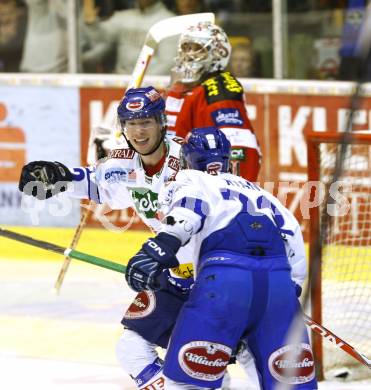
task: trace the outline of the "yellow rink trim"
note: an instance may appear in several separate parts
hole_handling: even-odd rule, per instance
[[[99,228],[85,228],[82,233],[77,249],[80,251],[120,263],[126,264],[129,258],[135,254],[139,249],[144,241],[151,235],[149,231],[129,231],[118,233]],[[328,267],[323,267],[323,278],[328,280],[347,281],[358,281],[371,282],[371,247],[332,246],[328,248],[327,257],[331,259]],[[13,259],[45,260],[62,261],[64,256],[37,248],[12,240],[0,237],[0,258]],[[76,228],[57,228],[47,227],[43,228],[27,227],[19,227],[5,226],[7,229],[59,245],[63,247],[68,247],[72,240]]]
[[[341,245],[330,245],[325,248],[322,258],[322,278],[326,280],[343,281],[355,281],[371,283],[371,246],[362,246],[356,247]]]
[[[20,317],[14,316],[0,315],[0,337],[1,353],[6,355],[44,358],[80,362],[85,362],[105,364],[117,364],[117,359],[115,355],[115,346],[123,330],[121,323],[113,324],[97,324],[80,321],[63,320],[63,318],[55,319],[33,318],[25,316]]]
[[[82,233],[76,249],[80,251],[120,263],[127,263],[128,259],[139,250],[143,242],[151,235],[149,231],[129,231],[117,233],[97,228],[85,228]],[[59,261],[63,260],[63,256],[52,252],[41,249],[19,242],[5,238],[0,236],[0,257],[8,259],[51,260]],[[66,248],[70,245],[75,232],[75,228],[60,228],[44,227],[46,228],[4,226],[4,228],[38,239],[59,245]]]

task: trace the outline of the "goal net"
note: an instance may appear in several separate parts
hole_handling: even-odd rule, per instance
[[[310,257],[312,261],[316,254],[320,266],[315,282],[312,281],[312,317],[317,321],[354,347],[359,352],[371,357],[371,131],[362,133],[354,133],[343,157],[343,168],[337,183],[332,183],[341,134],[317,133],[309,133],[308,138],[308,180],[316,182],[319,199],[326,199],[326,192],[334,199],[334,203],[325,206],[323,200],[318,207],[311,210],[310,231]],[[358,379],[371,375],[369,370],[343,351],[317,335],[313,335],[313,345],[319,377],[347,376],[351,379]],[[322,226],[325,213],[328,213],[327,229]],[[319,250],[318,242],[323,242]]]

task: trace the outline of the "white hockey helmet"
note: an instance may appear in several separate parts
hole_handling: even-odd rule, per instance
[[[180,37],[178,44],[178,55],[175,59],[176,66],[173,70],[176,74],[178,79],[184,83],[191,83],[198,82],[204,74],[207,74],[222,71],[227,67],[231,53],[231,46],[227,36],[223,29],[216,25],[209,22],[199,22],[198,24],[188,27],[184,33]]]

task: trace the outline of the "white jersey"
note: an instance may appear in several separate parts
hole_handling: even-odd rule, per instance
[[[105,203],[112,209],[122,209],[133,207],[143,222],[154,232],[158,232],[162,226],[157,215],[158,207],[158,195],[165,182],[174,179],[179,169],[179,156],[182,138],[177,137],[165,138],[166,152],[165,161],[161,170],[153,176],[147,176],[143,167],[140,155],[130,148],[112,150],[107,158],[100,161],[92,168],[77,168],[71,169],[75,177],[74,181],[69,184],[68,192],[70,196],[80,198],[87,198],[99,203]],[[175,277],[186,278],[192,276],[192,268],[188,266],[192,261],[193,251],[188,245],[180,250],[178,257],[181,266],[177,269],[172,270]]]
[[[175,235],[185,244],[190,238],[195,250],[194,261],[198,261],[201,246],[215,233],[227,227],[241,211],[256,212],[266,215],[278,229],[279,235],[283,239],[285,251],[292,270],[291,274],[292,279],[301,286],[306,275],[306,263],[303,238],[300,227],[295,217],[271,194],[254,184],[240,177],[226,173],[213,176],[203,172],[192,170],[185,170],[178,173],[176,180],[168,184],[161,192],[159,196],[159,204],[161,212],[167,216],[172,216],[174,221],[181,221],[181,224],[163,225],[162,231]],[[233,251],[244,238],[238,236],[232,238],[228,243],[229,248],[224,249]],[[198,269],[195,263],[193,269]]]
[[[152,229],[156,233],[160,227],[160,223],[157,217],[157,204],[158,194],[164,183],[174,178],[179,169],[180,138],[172,138],[170,139],[165,139],[166,151],[165,161],[160,171],[152,176],[147,176],[143,167],[140,155],[133,150],[128,148],[111,150],[108,157],[97,163],[95,167],[91,168],[74,168],[73,171],[75,178],[69,190],[72,196],[83,198],[88,198],[98,203],[105,203],[112,209],[124,209],[130,207],[134,208],[144,223]]]

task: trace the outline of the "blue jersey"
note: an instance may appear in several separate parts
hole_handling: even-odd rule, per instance
[[[216,388],[220,386],[231,355],[239,340],[244,340],[254,357],[262,389],[274,390],[279,382],[293,384],[293,389],[312,390],[317,388],[313,356],[303,321],[299,320],[302,331],[300,342],[294,347],[287,344],[287,334],[300,307],[296,294],[296,287],[292,281],[296,277],[290,271],[289,258],[295,273],[305,276],[304,245],[299,225],[294,216],[273,196],[258,186],[240,177],[224,173],[214,176],[199,171],[185,170],[178,173],[176,181],[167,185],[159,194],[159,204],[164,216],[162,231],[178,237],[183,245],[190,241],[196,252],[193,258],[197,259],[194,268],[197,272],[195,283],[188,300],[183,306],[172,334],[164,365],[164,375],[174,381],[201,387]],[[299,369],[289,373],[282,369],[285,364]],[[287,359],[285,351],[296,351]]]

